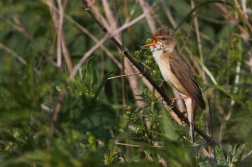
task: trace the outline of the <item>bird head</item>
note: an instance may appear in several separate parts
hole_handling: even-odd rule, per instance
[[[161,46],[161,50],[163,48],[174,48],[176,45],[176,40],[177,40],[176,36],[173,31],[174,30],[169,29],[165,26],[160,26],[162,27],[158,28],[154,34],[148,33],[153,39],[153,42],[145,45],[142,47],[149,47],[147,46],[152,47],[150,46],[155,47]]]

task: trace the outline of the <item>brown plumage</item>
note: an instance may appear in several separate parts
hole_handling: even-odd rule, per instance
[[[167,28],[166,26],[161,26],[163,27],[158,28],[154,34],[150,34],[154,41],[149,44],[144,45],[149,46],[156,61],[159,67],[163,77],[165,81],[169,83],[172,87],[176,89],[183,98],[186,106],[188,119],[190,123],[190,135],[193,143],[194,141],[194,128],[195,114],[196,104],[198,104],[201,109],[205,109],[205,103],[202,97],[201,91],[195,80],[191,71],[182,59],[178,52],[177,45],[177,41],[176,36],[172,30]]]

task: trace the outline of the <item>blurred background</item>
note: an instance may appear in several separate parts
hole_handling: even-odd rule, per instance
[[[247,166],[251,163],[252,143],[252,37],[252,0],[246,0],[178,0],[86,0],[90,11],[102,24],[161,87],[167,93],[170,98],[179,96],[163,80],[159,70],[148,48],[140,47],[153,40],[145,32],[154,33],[157,28],[164,25],[174,30],[177,36],[178,48],[184,60],[193,72],[194,76],[202,91],[207,107],[204,111],[197,107],[196,125],[216,141],[222,148],[210,144],[196,134],[196,144],[190,143],[188,126],[184,125],[164,102],[150,84],[123,54],[96,23],[88,13],[81,0],[43,0],[37,1],[4,0],[0,2],[0,116],[0,161],[3,166],[84,166],[138,166],[142,165],[153,166],[210,166],[225,165]],[[177,101],[176,106],[183,112],[184,106],[182,101]]]

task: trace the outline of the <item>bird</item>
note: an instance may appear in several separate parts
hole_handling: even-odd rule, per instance
[[[203,111],[206,107],[203,99],[201,90],[196,82],[190,69],[181,57],[177,47],[177,38],[173,30],[164,25],[155,30],[157,31],[152,34],[148,33],[153,39],[153,42],[145,45],[142,47],[149,47],[155,60],[159,67],[161,73],[165,81],[179,93],[185,104],[186,108],[187,117],[189,121],[190,125],[190,137],[193,144],[194,142],[194,127],[196,107],[198,105]],[[177,98],[172,98],[172,101],[179,99]]]

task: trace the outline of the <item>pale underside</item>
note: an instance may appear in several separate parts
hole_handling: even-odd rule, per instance
[[[162,47],[162,43],[158,42],[157,43],[155,46],[151,46],[150,48],[152,52],[153,56],[159,67],[162,75],[165,81],[169,83],[172,87],[176,89],[181,96],[185,96],[189,94],[188,93],[182,86],[181,88],[181,84],[177,78],[171,70],[171,68],[169,65],[169,57],[168,55],[165,59],[167,61],[164,61],[164,59],[162,56],[164,56],[163,52],[173,52],[174,50],[174,48],[168,48],[168,46],[165,50],[161,49]]]
[[[168,47],[164,48],[162,47],[162,43],[158,42],[157,43],[155,46],[150,46],[153,56],[155,59],[160,69],[162,75],[165,81],[171,85],[171,87],[175,88],[180,95],[182,96],[186,106],[187,113],[188,119],[190,123],[190,135],[192,139],[192,142],[194,139],[193,135],[194,131],[194,116],[196,105],[195,101],[191,98],[190,94],[189,94],[181,83],[175,75],[171,68],[170,63],[170,54],[174,53],[174,47],[172,48]],[[187,65],[182,61],[182,65],[185,66]]]

